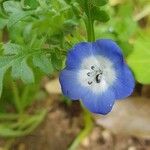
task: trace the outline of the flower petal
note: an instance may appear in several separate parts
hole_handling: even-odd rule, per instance
[[[116,71],[117,69],[117,77],[115,82],[114,83],[112,88],[113,88],[115,93],[116,99],[122,99],[128,96],[130,96],[133,91],[135,85],[135,81],[132,73],[129,68],[126,64],[120,64],[120,68],[118,64],[116,67],[117,67]]]
[[[115,96],[112,90],[108,89],[110,90],[108,90],[104,93],[100,95],[96,95],[90,92],[86,93],[86,96],[82,98],[82,101],[86,108],[90,110],[91,112],[105,115],[106,114],[110,112],[112,108],[115,101]]]
[[[81,63],[83,59],[91,55],[92,55],[92,43],[84,42],[80,42],[82,43],[77,44],[68,52],[66,64],[67,66],[67,68],[71,69],[75,69],[80,68]]]
[[[119,46],[113,41],[109,39],[100,39],[102,40],[98,40],[92,45],[93,49],[94,52],[92,52],[96,55],[100,55],[106,57],[111,60],[111,61],[115,63],[119,63],[124,61],[123,56],[123,54]]]
[[[77,71],[73,70],[69,70],[63,69],[65,70],[61,71],[59,78],[61,84],[61,88],[64,95],[74,100],[76,100],[81,99],[81,98],[87,91],[87,89],[80,84],[77,78]]]

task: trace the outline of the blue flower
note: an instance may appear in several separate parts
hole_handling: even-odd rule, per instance
[[[111,111],[114,104],[115,100],[123,99],[131,94],[134,88],[135,83],[134,82],[134,78],[130,70],[124,60],[123,55],[121,50],[117,44],[111,40],[107,39],[102,39],[95,42],[82,42],[76,45],[69,51],[66,62],[66,66],[64,70],[60,74],[60,82],[63,94],[73,100],[78,100],[80,99],[87,109],[88,108],[92,113],[106,114]]]

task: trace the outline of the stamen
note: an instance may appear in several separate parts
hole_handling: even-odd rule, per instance
[[[91,69],[94,70],[95,68],[95,66],[91,66]]]
[[[90,86],[93,82],[92,81],[88,81],[88,83]]]
[[[87,76],[89,76],[92,80],[93,81],[88,81],[89,86],[90,85],[94,82],[95,83],[100,83],[102,78],[103,70],[102,70],[99,68],[95,66],[91,66],[91,69],[94,71],[91,71],[87,72]]]
[[[99,70],[99,74],[102,75],[103,73],[103,71],[101,70]]]
[[[101,82],[101,74],[97,74],[96,77],[96,82],[99,83]]]
[[[89,72],[86,74],[89,76],[92,74]]]

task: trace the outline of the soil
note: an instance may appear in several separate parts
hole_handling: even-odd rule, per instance
[[[11,146],[10,150],[67,150],[70,145],[78,134],[84,127],[83,121],[82,110],[79,103],[74,101],[71,105],[67,105],[60,101],[60,96],[56,95],[51,95],[46,101],[42,101],[42,107],[45,107],[49,109],[49,111],[45,119],[41,125],[31,134],[27,136],[20,138],[16,139],[14,143]],[[100,126],[95,123],[94,127],[89,135],[85,138],[77,149],[78,150],[150,150],[150,140],[147,140],[130,136],[120,135],[115,135],[106,129]],[[3,138],[0,142],[1,148],[5,142]],[[41,102],[39,103],[40,107],[41,107]],[[4,149],[0,148],[0,150]]]

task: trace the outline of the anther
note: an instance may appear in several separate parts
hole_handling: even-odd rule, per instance
[[[101,74],[97,74],[96,77],[96,82],[99,83],[101,82]]]
[[[89,72],[86,74],[89,76],[92,74]]]
[[[88,83],[90,86],[93,82],[92,81],[88,81]]]
[[[94,70],[96,68],[93,66],[91,66],[91,69]]]
[[[103,73],[102,69],[101,71],[100,69],[99,74],[102,75]]]

